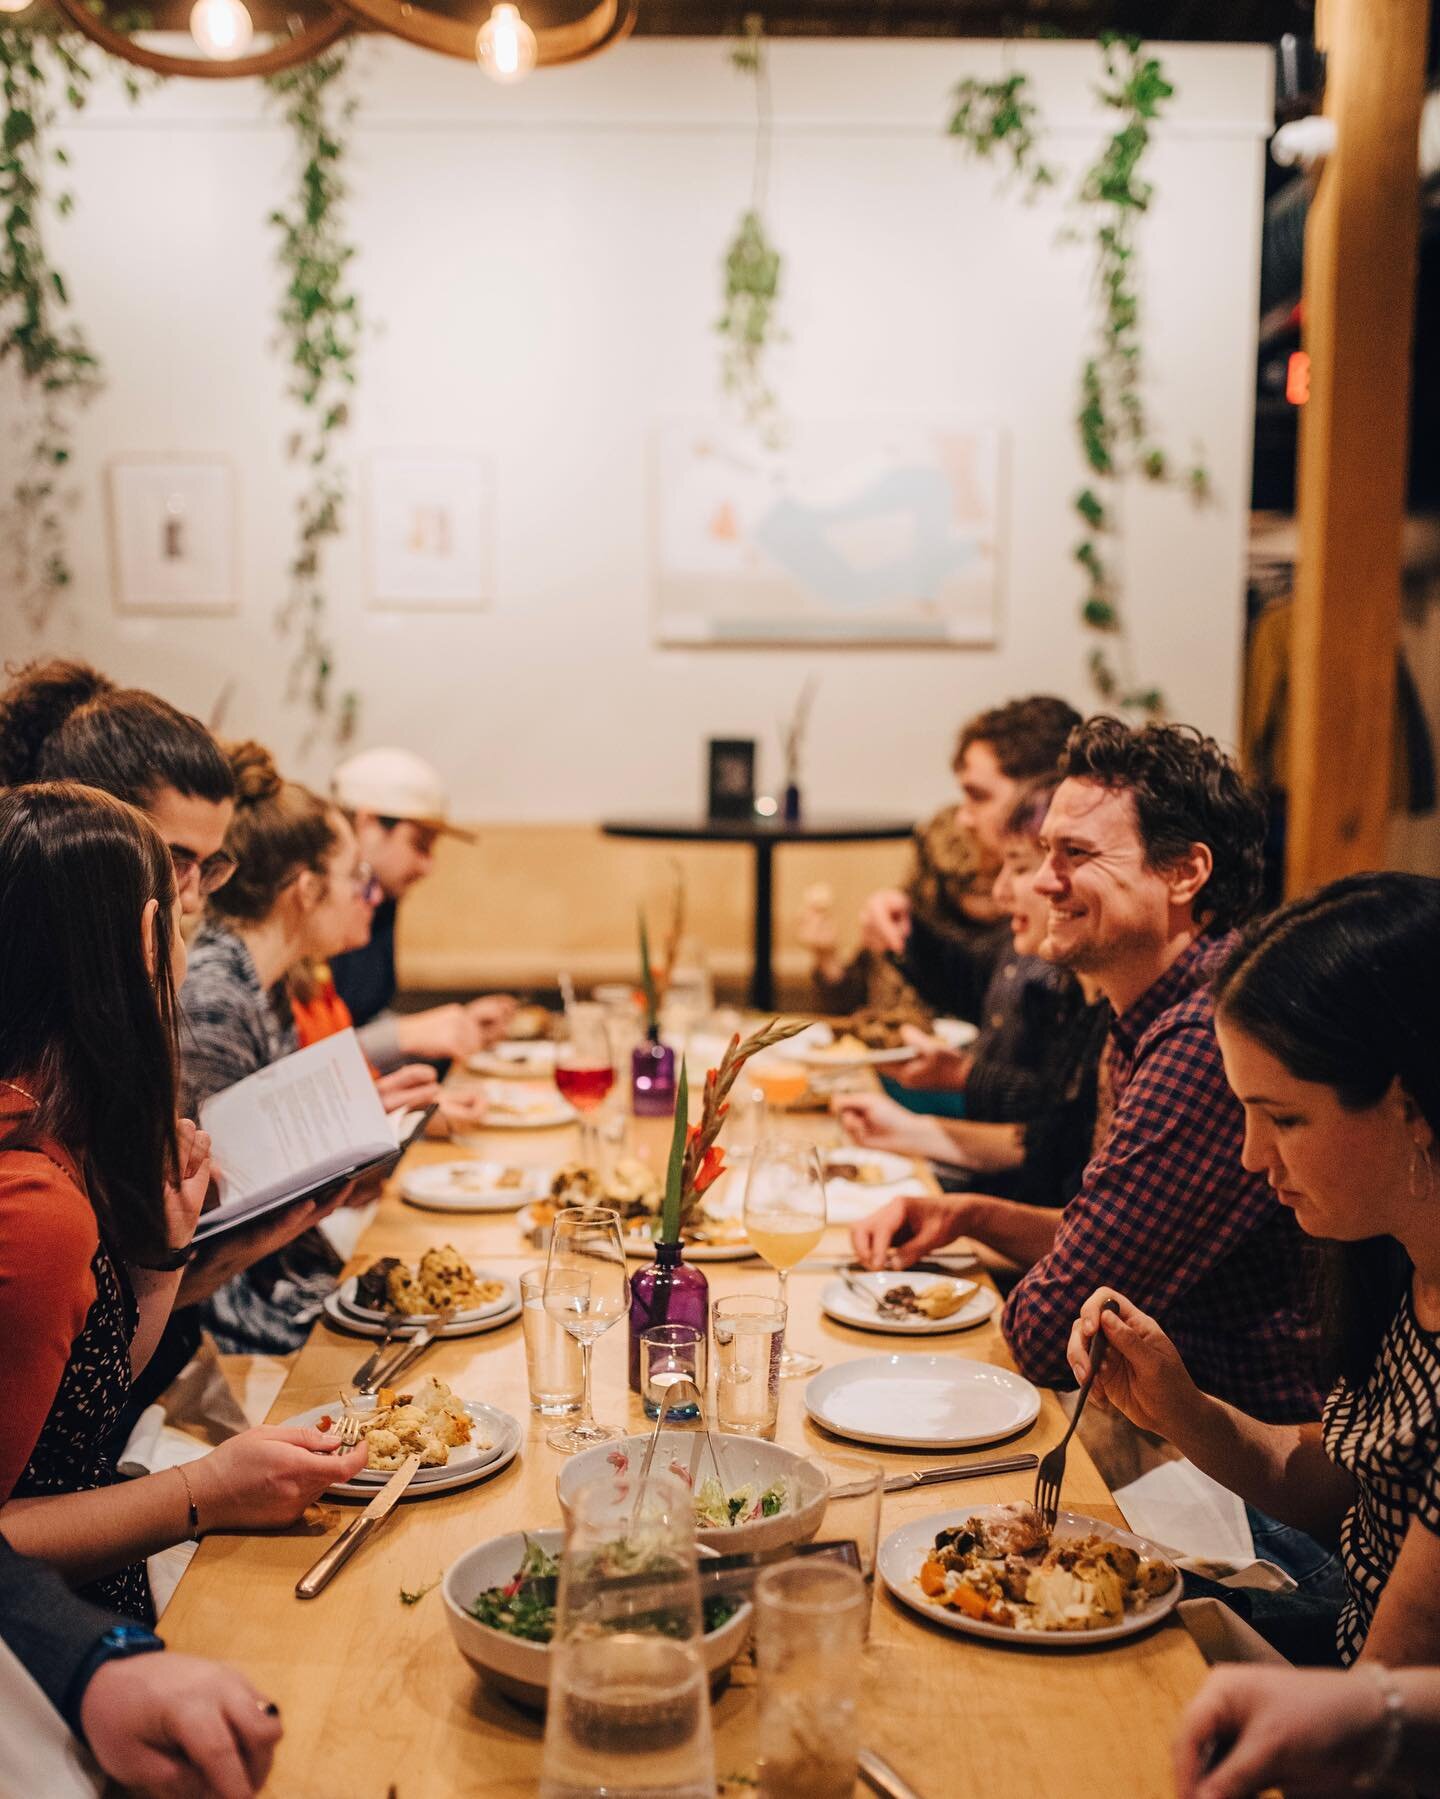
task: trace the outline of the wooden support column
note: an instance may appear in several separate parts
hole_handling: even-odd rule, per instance
[[[1310,358],[1310,394],[1301,416],[1298,479],[1299,554],[1293,640],[1287,885],[1291,894],[1384,862],[1389,805],[1418,221],[1418,127],[1424,80],[1428,0],[1325,0],[1322,39],[1328,55],[1325,113],[1336,121],[1337,147],[1324,166],[1307,223],[1304,280],[1304,342]]]

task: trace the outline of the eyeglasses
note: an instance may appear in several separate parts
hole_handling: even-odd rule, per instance
[[[378,904],[383,896],[383,889],[373,869],[368,863],[360,862],[353,871],[351,878],[357,896],[370,904]]]
[[[207,896],[214,893],[230,879],[238,866],[237,859],[224,850],[218,851],[202,860],[191,849],[170,843],[168,847],[177,883],[182,889],[194,875],[198,875],[200,894]]]

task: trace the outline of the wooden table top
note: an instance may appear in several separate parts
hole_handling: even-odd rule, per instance
[[[399,1594],[431,1583],[466,1549],[509,1530],[560,1525],[554,1480],[564,1460],[543,1441],[552,1422],[529,1411],[520,1322],[489,1334],[441,1342],[422,1364],[465,1397],[494,1403],[519,1419],[526,1434],[520,1457],[493,1480],[453,1494],[404,1504],[316,1601],[297,1601],[292,1588],[354,1508],[327,1504],[284,1533],[206,1538],[163,1617],[160,1632],[173,1648],[233,1662],[281,1706],[286,1730],[266,1792],[280,1799],[430,1799],[535,1794],[538,1784],[542,1725],[486,1688],[453,1646],[438,1588],[410,1607]],[[1066,1652],[992,1645],[935,1627],[894,1602],[878,1581],[866,1658],[861,1740],[883,1755],[929,1799],[1134,1799],[1171,1794],[1170,1741],[1179,1713],[1202,1681],[1204,1662],[1177,1620],[1116,1646]],[[356,1261],[452,1243],[475,1262],[515,1274],[536,1262],[512,1216],[448,1216],[408,1207],[392,1182]],[[831,1363],[880,1352],[945,1352],[1009,1366],[1008,1350],[994,1321],[944,1340],[875,1336],[825,1319],[818,1299],[826,1274],[802,1268],[790,1277],[791,1341]],[[330,1402],[372,1347],[321,1322],[298,1355],[269,1421]],[[753,1772],[754,1674],[746,1655],[714,1709],[718,1776]],[[969,1504],[1030,1497],[1034,1476],[1010,1476],[885,1497],[881,1528]],[[595,1411],[600,1420],[647,1429],[639,1400],[626,1389],[626,1328],[617,1324],[595,1349]],[[778,1441],[794,1448],[876,1456],[891,1472],[938,1459],[832,1441],[804,1418],[801,1379],[783,1381]],[[575,1154],[574,1130],[486,1133],[481,1152],[510,1163],[556,1164]],[[1070,1445],[1066,1506],[1115,1523],[1124,1521],[1079,1441]],[[774,1290],[771,1270],[756,1262],[705,1266],[713,1294]],[[1043,1452],[1062,1435],[1065,1418],[1048,1392],[1035,1427],[1003,1447]],[[634,1121],[634,1142],[660,1167],[668,1126]],[[436,1143],[412,1150],[409,1165],[472,1153]],[[833,1143],[834,1125],[822,1118],[793,1121],[790,1128]],[[845,1247],[844,1232],[832,1229],[819,1253]]]

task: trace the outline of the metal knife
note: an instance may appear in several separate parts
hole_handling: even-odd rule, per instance
[[[366,1383],[391,1351],[398,1328],[398,1321],[392,1320],[385,1325],[383,1335],[373,1352],[354,1373],[351,1384],[361,1393],[367,1391]]]
[[[453,1313],[453,1306],[438,1313],[433,1324],[422,1329],[396,1352],[383,1366],[372,1370],[366,1383],[357,1390],[363,1394],[374,1394],[381,1386],[391,1386],[401,1374],[409,1370],[426,1350],[442,1333]]]
[[[1001,1474],[1025,1472],[1038,1467],[1039,1457],[1032,1453],[1023,1453],[1012,1456],[965,1464],[952,1464],[928,1469],[909,1471],[888,1476],[883,1483],[885,1493],[906,1491],[925,1486]]]
[[[295,1586],[297,1598],[306,1599],[315,1597],[368,1537],[376,1531],[402,1496],[420,1466],[420,1455],[411,1455],[402,1465],[360,1515],[351,1521]]]
[[[860,1776],[870,1788],[884,1799],[920,1799],[918,1792],[887,1762],[872,1751],[861,1749],[858,1758]]]

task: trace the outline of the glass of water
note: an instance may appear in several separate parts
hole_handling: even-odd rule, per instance
[[[582,1357],[579,1343],[547,1313],[544,1300],[545,1267],[541,1265],[521,1273],[522,1323],[531,1410],[545,1416],[565,1416],[579,1411],[582,1394]]]
[[[658,1472],[637,1497],[631,1482],[599,1481],[583,1490],[574,1501],[559,1580],[540,1791],[544,1799],[712,1799],[716,1791],[708,1683],[703,1657],[691,1492],[669,1472]]]
[[[712,1333],[716,1373],[715,1422],[719,1430],[771,1438],[778,1420],[779,1384],[787,1313],[784,1304],[768,1296],[736,1295],[715,1300],[712,1310]]]
[[[869,1592],[856,1569],[833,1561],[806,1557],[764,1570],[756,1582],[756,1660],[759,1677],[759,1792],[766,1799],[850,1799],[857,1774],[859,1689]]]
[[[544,1310],[579,1343],[582,1356],[581,1412],[578,1420],[548,1432],[547,1444],[563,1453],[575,1453],[623,1434],[618,1427],[597,1423],[592,1412],[591,1358],[595,1340],[628,1313],[630,1293],[618,1211],[603,1208],[566,1208],[554,1218],[543,1289]]]

